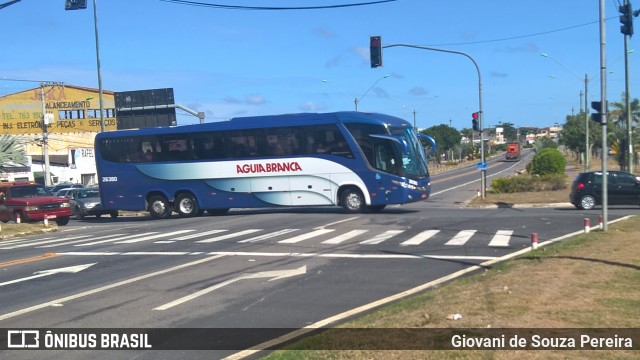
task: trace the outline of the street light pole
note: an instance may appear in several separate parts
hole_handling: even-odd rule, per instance
[[[590,164],[590,155],[589,132],[588,95],[588,77],[585,73],[584,81],[563,64],[554,58],[545,53],[541,53],[540,56],[550,59],[555,62],[579,80],[584,82],[585,91],[584,89],[585,123],[585,172],[589,170]]]
[[[463,52],[429,47],[405,44],[392,44],[383,46],[383,48],[392,47],[406,47],[449,53],[463,55],[472,61],[476,69],[478,78],[478,83],[479,103],[478,122],[480,130],[481,154],[481,162],[483,166],[481,168],[481,196],[484,200],[486,196],[486,167],[484,147],[483,122],[482,91],[482,81],[480,69],[476,61],[469,55]]]
[[[358,100],[357,96],[354,101],[355,105],[355,110],[357,113],[358,109],[358,105],[362,100],[368,93],[377,83],[383,79],[387,78],[391,75],[384,75],[384,76],[375,81],[363,94]]]
[[[99,93],[100,121],[101,128],[101,132],[105,132],[104,110],[104,106],[103,93],[101,73],[100,56],[99,47],[98,24],[97,11],[96,0],[93,0],[94,29],[95,33],[96,58],[97,64],[97,70]]]

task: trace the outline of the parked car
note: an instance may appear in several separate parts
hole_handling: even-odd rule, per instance
[[[109,214],[113,218],[117,218],[119,214],[117,210],[107,210],[102,207],[99,189],[97,188],[76,188],[65,190],[60,190],[66,192],[65,196],[69,199],[71,208],[72,215],[79,220],[83,219],[87,216],[91,216],[95,215],[98,219],[104,214]]]
[[[48,189],[51,194],[56,194],[59,190],[69,188],[83,188],[86,186],[82,184],[66,183],[60,183],[60,184],[49,186]]]
[[[608,171],[607,174],[607,196],[609,205],[640,205],[640,178],[630,173],[621,171]],[[592,171],[579,174],[571,185],[570,201],[576,208],[581,209],[588,210],[602,204],[602,171]]]
[[[59,225],[66,225],[69,221],[71,214],[69,200],[53,196],[49,193],[43,185],[31,182],[5,182],[0,184],[0,221],[5,222],[12,220],[18,222],[18,218],[22,222],[41,221],[46,218],[54,221]]]
[[[77,188],[65,188],[61,189],[52,194],[55,196],[66,198],[70,197],[68,196]]]

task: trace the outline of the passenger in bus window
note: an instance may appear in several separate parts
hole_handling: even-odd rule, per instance
[[[147,148],[144,159],[149,162],[152,161],[153,161],[153,155],[151,150]]]
[[[316,148],[316,153],[325,153],[327,152],[325,148],[324,147],[323,143],[318,143],[318,144]]]

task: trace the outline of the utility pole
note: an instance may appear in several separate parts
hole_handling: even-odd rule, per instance
[[[588,106],[588,77],[586,73],[584,80],[585,86],[584,98],[585,114],[585,172],[589,171],[590,165],[590,156],[591,158],[589,139],[589,116],[588,111],[589,113]]]
[[[48,123],[48,119],[46,115],[45,98],[45,83],[40,83],[41,93],[42,115],[43,146],[44,170],[45,174],[44,185],[47,186],[51,185],[50,166],[48,150],[48,131],[47,127]]]

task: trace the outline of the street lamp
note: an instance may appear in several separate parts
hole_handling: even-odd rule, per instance
[[[540,56],[551,59],[562,67],[575,77],[580,81],[584,81],[584,99],[585,119],[585,172],[589,170],[590,164],[590,158],[589,129],[588,100],[588,78],[586,73],[583,80],[575,74],[565,66],[554,58],[545,53],[541,53]]]
[[[377,83],[383,79],[387,78],[391,75],[384,75],[384,76],[375,81],[363,94],[358,100],[357,96],[354,101],[355,105],[355,111],[358,111],[358,105],[362,100],[368,93]]]

